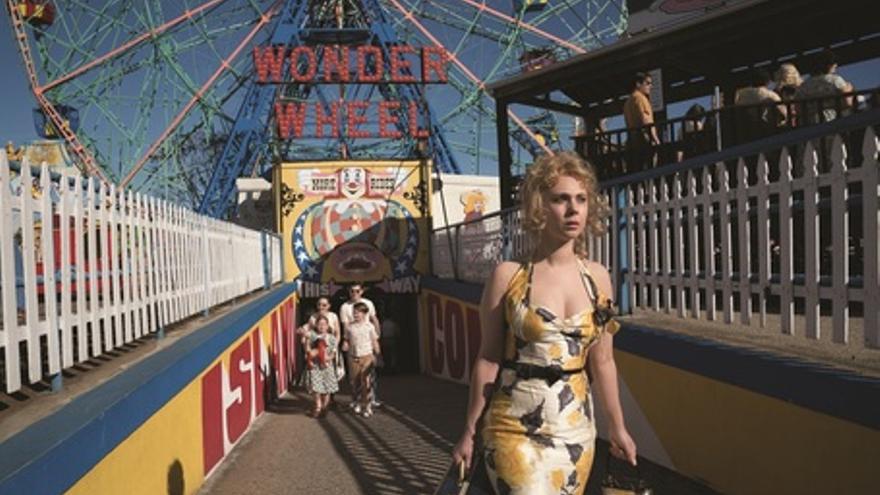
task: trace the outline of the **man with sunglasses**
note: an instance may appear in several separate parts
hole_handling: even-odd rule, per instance
[[[363,296],[364,290],[364,284],[357,282],[350,285],[348,290],[349,294],[349,300],[341,305],[340,312],[340,319],[344,335],[348,335],[348,326],[354,322],[354,305],[358,303],[364,303],[368,309],[368,317],[374,328],[379,329],[381,328],[373,302]],[[377,383],[374,366],[373,371],[373,375],[371,379],[373,395],[372,400],[372,407],[376,408],[381,405],[377,397]],[[353,393],[356,395],[356,384],[351,373],[349,373],[349,378]],[[349,359],[349,371],[351,368],[350,353],[347,352],[348,347],[346,342],[343,340],[343,351],[345,351]],[[351,403],[352,408],[356,408],[356,402]]]

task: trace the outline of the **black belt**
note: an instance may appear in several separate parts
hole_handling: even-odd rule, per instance
[[[519,379],[544,379],[550,387],[556,382],[566,376],[583,372],[585,368],[567,370],[556,366],[541,366],[511,361],[504,361],[501,367],[513,370]]]

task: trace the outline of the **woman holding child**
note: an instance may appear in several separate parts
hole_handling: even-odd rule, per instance
[[[329,405],[330,395],[338,391],[338,382],[334,365],[338,348],[338,341],[335,335],[330,332],[330,322],[327,316],[319,314],[314,317],[315,324],[313,328],[309,330],[306,336],[307,378],[308,390],[313,394],[315,402],[314,407],[310,414],[313,418],[321,416]]]
[[[341,340],[339,319],[335,313],[330,310],[331,306],[329,298],[321,297],[317,300],[316,310],[309,318],[308,322],[298,329],[297,334],[302,338],[301,342],[307,352],[324,352],[328,370],[318,369],[315,378],[323,382],[332,372],[335,382],[341,380],[344,373],[341,355],[338,351],[338,345]],[[319,387],[323,390],[331,390],[326,392],[319,392],[312,389],[312,367],[313,360],[307,353],[307,372],[305,376],[305,384],[310,393],[328,396],[319,402],[316,395],[316,404],[312,414],[316,416],[322,413],[333,404],[333,396],[338,390],[338,383],[332,387],[328,385]],[[333,347],[329,346],[331,339],[325,336],[313,340],[313,336],[319,335],[318,321],[323,320],[327,323],[326,333],[332,338]]]

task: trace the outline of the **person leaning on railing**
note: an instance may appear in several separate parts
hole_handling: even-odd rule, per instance
[[[805,103],[804,115],[806,123],[815,124],[832,121],[853,107],[853,96],[842,96],[855,90],[852,84],[836,73],[838,65],[835,54],[827,49],[817,54],[811,76],[798,88],[796,99],[812,100]]]
[[[639,171],[654,165],[655,149],[660,143],[654,120],[653,111],[649,97],[653,83],[651,76],[643,72],[637,72],[634,77],[632,83],[632,92],[624,104],[623,111],[626,125],[629,130],[627,138],[626,149],[627,158],[624,172]]]
[[[751,76],[750,86],[739,90],[735,96],[735,105],[742,108],[737,108],[737,135],[745,142],[774,134],[787,120],[787,110],[780,96],[768,88],[772,78],[769,73],[761,69],[756,69]]]

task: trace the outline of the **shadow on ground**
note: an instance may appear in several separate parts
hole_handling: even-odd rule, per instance
[[[354,415],[348,408],[349,397],[346,392],[338,395],[338,405],[324,417],[315,421],[325,433],[341,463],[345,465],[357,482],[361,494],[431,494],[449,467],[451,450],[459,435],[466,408],[467,390],[464,386],[420,375],[381,377],[379,394],[383,405],[372,418],[367,419]],[[716,493],[702,485],[684,478],[665,468],[644,461],[640,463],[641,474],[651,482],[655,494],[693,495]],[[277,401],[270,410],[272,414],[287,414],[304,415],[311,407],[311,398],[303,392],[297,392]],[[605,470],[608,446],[600,440],[587,495],[600,495],[600,482]]]

